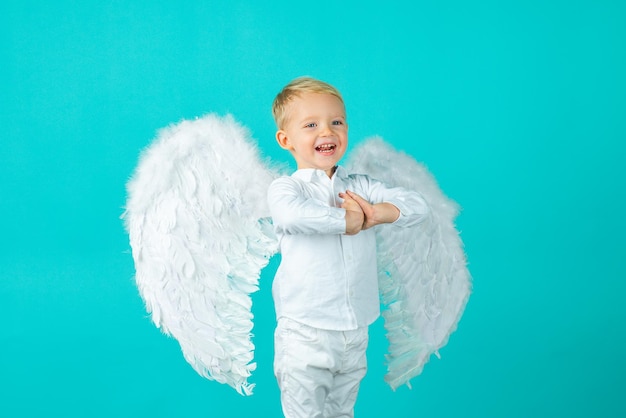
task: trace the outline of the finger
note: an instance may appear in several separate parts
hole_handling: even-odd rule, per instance
[[[338,196],[343,199],[352,201],[354,200],[353,197],[346,193],[339,193]]]
[[[347,190],[346,193],[352,198],[358,202],[361,202],[369,204],[369,202],[362,197],[356,193],[349,190]]]
[[[353,200],[365,211],[369,211],[372,205],[366,200],[359,195],[353,192],[349,191],[347,191],[348,195]]]

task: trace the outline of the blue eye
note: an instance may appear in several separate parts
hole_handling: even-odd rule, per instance
[[[312,123],[314,122],[307,124],[306,123],[305,127],[310,128],[315,127],[316,125],[316,123]]]
[[[343,122],[340,120],[336,120],[331,123],[334,125],[343,125]]]

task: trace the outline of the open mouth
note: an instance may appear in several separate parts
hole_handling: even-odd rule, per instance
[[[316,147],[315,148],[317,152],[324,153],[331,153],[335,151],[336,145],[332,144],[323,144]]]

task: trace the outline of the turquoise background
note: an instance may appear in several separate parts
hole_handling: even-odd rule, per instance
[[[442,352],[442,360],[433,359],[412,385],[393,392],[383,383],[385,341],[381,322],[371,327],[370,366],[355,409],[358,417],[626,417],[625,305],[626,247],[624,143],[626,138],[626,5],[618,1],[515,1],[317,2],[298,5],[294,2],[50,1],[7,0],[0,5],[0,319],[0,417],[86,416],[217,417],[280,416],[279,394],[272,372],[274,314],[270,291],[275,262],[263,272],[261,291],[254,295],[257,393],[245,399],[229,388],[200,378],[185,362],[175,341],[164,336],[150,323],[134,284],[128,241],[119,218],[125,202],[125,186],[140,153],[161,126],[210,112],[231,113],[251,130],[265,154],[281,162],[290,158],[275,145],[270,106],[276,92],[293,77],[308,74],[335,84],[347,99],[352,145],[376,133],[424,163],[433,171],[444,191],[464,208],[458,220],[474,280],[474,291],[459,328]]]

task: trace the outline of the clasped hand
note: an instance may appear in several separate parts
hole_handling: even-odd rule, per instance
[[[348,190],[344,193],[339,193],[339,197],[343,199],[341,206],[346,210],[346,235],[354,235],[361,231],[383,223],[391,223],[398,219],[400,212],[396,206],[390,203],[382,203],[372,204],[359,195]]]

